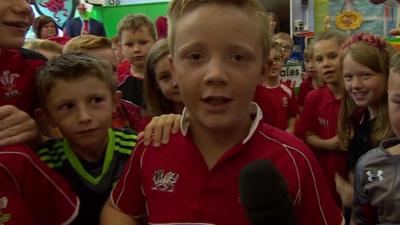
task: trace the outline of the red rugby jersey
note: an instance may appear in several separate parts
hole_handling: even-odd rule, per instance
[[[37,103],[37,98],[35,86],[35,78],[39,69],[46,63],[46,58],[40,54],[30,50],[24,49],[0,49],[0,105],[13,105],[26,112],[32,115],[33,110]]]
[[[298,108],[295,95],[293,91],[284,84],[280,82],[279,86],[272,88],[266,87],[262,85],[257,86],[253,101],[257,103],[261,109],[264,115],[263,117],[263,121],[268,124],[278,128],[282,130],[286,130],[288,126],[288,122],[289,118],[295,118],[298,113]]]
[[[181,133],[171,136],[169,144],[156,148],[151,146],[147,147],[140,143],[125,168],[125,172],[111,194],[111,198],[114,205],[125,213],[134,216],[139,216],[148,212],[149,216],[149,222],[162,224],[181,223],[189,224],[250,225],[250,221],[247,217],[239,198],[239,173],[242,168],[254,160],[265,159],[272,161],[286,180],[289,192],[293,200],[293,207],[297,225],[338,225],[342,223],[343,219],[330,194],[323,179],[319,166],[313,155],[301,141],[287,133],[262,123],[258,123],[259,116],[257,117],[250,130],[247,138],[223,154],[210,171],[189,133],[185,136]]]
[[[0,148],[0,178],[1,182],[0,189],[0,221],[5,224],[10,225],[48,225],[69,224],[76,216],[78,212],[79,201],[69,185],[54,171],[49,168],[29,149],[22,145],[15,145]]]
[[[300,125],[305,133],[312,132],[322,139],[328,139],[337,135],[338,123],[338,117],[341,105],[341,99],[336,99],[328,87],[322,87],[310,92],[305,99],[303,110],[300,119]],[[317,149],[313,149],[322,168],[326,180],[331,190],[332,194],[335,198],[338,204],[340,205],[340,198],[336,191],[336,186],[334,178],[336,172],[346,179],[348,175],[347,159],[347,152],[341,151],[325,151]]]

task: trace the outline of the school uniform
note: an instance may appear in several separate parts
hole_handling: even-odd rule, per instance
[[[109,129],[108,142],[107,147],[103,159],[97,162],[87,162],[81,159],[71,150],[67,140],[65,138],[49,141],[41,148],[37,152],[38,156],[50,167],[63,176],[71,185],[81,201],[79,213],[77,217],[72,224],[76,225],[85,224],[95,225],[99,223],[99,218],[101,210],[109,195],[113,186],[120,177],[125,164],[133,150],[136,143],[137,134],[127,130],[115,130]]]
[[[310,92],[307,96],[305,100],[303,111],[300,118],[300,125],[305,133],[312,132],[322,139],[328,139],[337,135],[337,131],[338,117],[341,105],[341,99],[336,99],[328,87],[322,87]],[[347,178],[348,172],[346,160],[347,160],[347,152],[341,151],[326,151],[317,149],[313,149],[322,168],[325,177],[333,196],[335,196],[337,202],[340,206],[340,198],[336,191],[336,186],[334,178],[337,171],[342,177]]]
[[[36,93],[35,81],[38,70],[47,62],[46,58],[40,54],[30,50],[20,48],[22,49],[0,49],[0,105],[13,105],[25,112],[32,114],[35,107],[38,101]]]
[[[265,116],[265,120],[262,120],[266,123],[282,130],[286,130],[288,126],[288,122],[289,118],[295,118],[298,113],[298,108],[295,95],[293,91],[284,84],[280,83],[277,87],[267,87],[263,85],[257,86],[253,101],[257,103]]]
[[[125,169],[124,174],[112,192],[111,197],[112,204],[127,214],[138,217],[148,213],[150,223],[161,224],[181,223],[186,224],[251,225],[250,221],[239,199],[239,172],[245,166],[255,160],[264,159],[272,161],[281,173],[287,183],[289,192],[293,200],[293,211],[298,225],[341,224],[342,218],[331,197],[322,178],[320,169],[313,155],[303,143],[289,134],[272,127],[261,122],[262,116],[261,110],[254,104],[257,111],[247,137],[242,141],[224,153],[211,170],[209,170],[199,150],[194,143],[193,139],[188,131],[190,125],[187,119],[187,113],[185,108],[182,117],[180,133],[172,135],[169,143],[158,148],[151,146],[146,147],[140,142]]]
[[[304,104],[305,99],[307,94],[313,90],[314,90],[312,83],[313,78],[312,76],[308,76],[307,79],[303,80],[300,85],[299,90],[297,97],[297,102],[298,106],[303,106]]]
[[[1,182],[0,189],[0,224],[11,225],[54,225],[69,224],[76,217],[79,206],[79,200],[68,183],[64,180],[54,171],[50,169],[28,148],[23,145],[11,145],[13,146],[0,147],[0,178]]]

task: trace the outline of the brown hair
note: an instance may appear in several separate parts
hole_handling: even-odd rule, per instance
[[[153,24],[149,18],[143,14],[132,14],[125,16],[118,24],[118,29],[117,27],[118,32],[118,36],[121,37],[121,35],[122,31],[126,31],[126,30],[134,32],[135,31],[139,29],[142,29],[143,27],[148,29],[151,35],[153,40],[156,40],[156,34],[155,29]]]
[[[93,76],[104,82],[109,88],[111,93],[115,93],[117,87],[115,77],[110,64],[104,60],[99,59],[82,53],[70,53],[68,54],[64,54],[49,62],[48,62],[46,66],[40,70],[39,74],[36,80],[36,84],[40,102],[43,107],[46,107],[46,97],[57,80],[77,80],[86,77]]]
[[[162,114],[175,113],[174,103],[173,103],[165,97],[159,88],[157,83],[156,78],[155,68],[157,63],[163,58],[168,56],[169,52],[168,41],[165,39],[161,39],[155,43],[150,50],[146,59],[145,67],[144,82],[143,88],[144,92],[144,97],[146,104],[146,113],[152,116],[157,116]]]
[[[187,13],[197,8],[202,5],[207,4],[219,4],[232,5],[244,11],[248,12],[248,14],[255,17],[257,22],[259,22],[262,35],[262,42],[263,54],[264,58],[268,57],[271,46],[271,35],[269,29],[269,22],[267,14],[262,4],[257,0],[173,0],[170,2],[170,6],[168,14],[169,24],[168,38],[169,40],[170,51],[173,56],[174,52],[174,45],[176,26],[177,20],[178,20]]]
[[[63,49],[63,53],[69,53],[76,52],[74,53],[80,52],[84,52],[88,50],[90,50],[102,48],[110,48],[111,50],[111,41],[108,39],[104,37],[93,35],[81,35],[71,39],[64,45]]]
[[[55,25],[56,29],[56,35],[58,35],[58,31],[57,27],[58,27],[56,23],[51,17],[44,15],[40,15],[39,17],[35,18],[35,19],[32,26],[33,30],[34,34],[35,32],[36,37],[40,39],[41,38],[40,34],[43,27],[44,26],[49,23],[53,23]]]
[[[345,50],[343,56],[347,55],[351,55],[352,59],[358,63],[367,67],[377,73],[381,73],[384,78],[384,82],[385,90],[387,89],[387,85],[389,73],[389,65],[390,57],[394,54],[394,50],[388,43],[384,50],[380,50],[363,41],[358,41],[348,46]],[[351,98],[346,91],[343,97],[341,109],[339,115],[338,126],[339,132],[339,142],[342,147],[346,148],[349,142],[354,137],[354,126],[357,119],[355,117],[359,109],[352,98]],[[388,111],[388,96],[386,90],[379,100],[380,103],[377,114],[370,136],[372,144],[376,146],[384,139],[393,136],[393,133],[389,122]]]

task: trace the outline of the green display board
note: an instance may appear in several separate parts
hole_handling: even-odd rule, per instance
[[[113,37],[117,32],[117,25],[120,20],[124,17],[129,14],[141,13],[146,15],[154,22],[158,16],[166,16],[168,7],[168,2],[160,2],[158,3],[137,4],[131,5],[126,5],[105,7],[95,6],[92,12],[92,17],[104,23],[107,35],[107,37]]]

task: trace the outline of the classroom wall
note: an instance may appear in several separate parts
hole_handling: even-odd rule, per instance
[[[158,2],[156,3],[149,3],[128,5],[124,5],[105,7],[95,6],[92,12],[92,17],[97,19],[103,22],[105,26],[107,37],[113,37],[117,32],[117,25],[120,20],[125,16],[129,14],[142,13],[148,16],[154,23],[158,16],[166,16],[168,7],[168,2]]]

